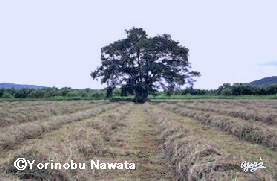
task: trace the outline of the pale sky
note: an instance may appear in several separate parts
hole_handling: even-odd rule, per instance
[[[245,83],[265,77],[277,75],[277,0],[269,0],[175,0],[100,0],[96,1],[90,0],[49,0],[45,1],[31,0],[0,0],[0,82],[62,87],[68,86],[74,88],[102,88],[106,86],[90,78],[90,72],[100,65],[100,48],[119,39],[125,38],[125,29],[136,27],[145,29],[149,36],[154,36],[158,34],[171,34],[173,40],[177,40],[183,45],[190,49],[190,61],[194,70],[200,71],[202,75],[195,84],[195,88],[213,89],[225,83]]]

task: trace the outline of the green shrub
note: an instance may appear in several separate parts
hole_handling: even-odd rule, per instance
[[[78,95],[78,93],[73,91],[69,92],[67,94],[68,97],[77,97]]]
[[[106,97],[105,92],[99,92],[101,91],[97,92],[94,92],[91,96],[92,99],[104,99]]]
[[[30,95],[33,90],[28,88],[23,88],[21,89],[17,89],[14,95],[15,98],[26,98]]]
[[[232,90],[230,89],[226,89],[222,90],[222,95],[227,96],[233,95],[232,94]]]
[[[84,91],[80,92],[80,96],[84,98],[87,98],[88,97],[88,93],[86,92],[82,92]]]
[[[121,90],[119,89],[114,89],[113,91],[113,95],[116,96],[120,96],[121,94]]]
[[[2,98],[14,98],[13,95],[8,92],[4,92],[2,96]]]

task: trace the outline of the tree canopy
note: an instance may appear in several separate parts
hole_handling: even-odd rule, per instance
[[[193,77],[197,77],[201,74],[196,71],[190,71],[191,67],[188,58],[189,49],[179,44],[179,42],[172,40],[170,35],[166,34],[149,37],[142,28],[133,28],[129,30],[126,30],[127,38],[116,41],[106,46],[101,49],[101,66],[91,73],[93,79],[101,78],[101,83],[106,83],[110,90],[116,87],[120,87],[135,92],[135,102],[145,102],[150,92],[159,90],[161,88],[165,90],[172,91],[179,88],[185,84],[193,85],[194,82]]]

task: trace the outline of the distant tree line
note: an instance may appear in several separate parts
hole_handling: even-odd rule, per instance
[[[71,89],[70,87],[66,87],[59,89],[55,87],[49,88],[33,89],[27,88],[17,89],[11,88],[13,89],[0,88],[0,98],[61,98],[68,98],[77,100],[80,99],[102,99],[109,98],[115,96],[132,96],[136,93],[131,89],[129,89],[123,86],[121,89],[115,88],[117,89],[109,89],[109,88],[97,90],[95,89]],[[235,95],[233,96],[240,95],[277,95],[277,85],[265,86],[256,86],[244,84],[240,85],[233,85],[226,83],[228,84],[224,84],[217,89],[211,90],[188,88],[175,90],[159,91],[150,93],[155,96],[164,95],[170,96],[173,95],[221,95],[228,96]]]
[[[50,88],[33,89],[27,88],[17,89],[13,88],[9,89],[3,88],[0,89],[0,98],[64,98],[70,98],[81,99],[85,98],[92,99],[104,99],[106,96],[106,92],[105,90],[85,89],[71,89],[70,87],[66,87],[59,89],[55,87]]]
[[[246,84],[236,85],[236,84],[232,86],[229,84],[223,84],[223,86],[221,86],[216,90],[216,94],[229,95],[273,95],[277,94],[277,85],[263,86],[255,86]]]
[[[231,84],[227,83],[225,84],[224,84],[217,89],[212,90],[198,89],[188,88],[179,90],[175,90],[173,93],[167,92],[166,91],[167,95],[173,95],[171,94],[178,95],[189,95],[187,94],[194,95],[223,95],[227,96],[232,95],[236,96],[237,95],[276,95],[277,93],[277,85],[265,86],[256,86],[245,84],[238,84],[240,85],[235,84],[231,86]]]

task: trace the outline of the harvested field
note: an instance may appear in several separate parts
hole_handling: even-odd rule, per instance
[[[219,102],[203,102],[192,101],[188,102],[176,104],[178,105],[178,106],[187,108],[188,109],[205,111],[206,112],[212,112],[237,118],[241,118],[247,120],[259,121],[270,125],[277,126],[277,105],[268,106],[270,105],[263,103],[265,102],[250,101],[236,102],[232,103],[230,100],[229,104],[225,102],[217,101]]]
[[[51,131],[57,129],[59,129],[62,125],[71,123],[72,122],[80,121],[97,115],[98,114],[108,109],[113,107],[117,104],[112,105],[108,104],[106,105],[98,106],[85,111],[81,111],[73,113],[66,115],[61,115],[53,117],[51,117],[46,120],[39,120],[31,122],[23,123],[18,125],[14,125],[0,129],[1,130],[0,139],[0,150],[5,149],[11,149],[15,146],[27,139],[32,139],[37,137],[40,136],[46,132]]]
[[[163,149],[168,158],[174,166],[177,178],[175,179],[184,180],[200,180],[205,178],[205,180],[230,180],[234,179],[241,180],[270,180],[276,177],[276,173],[275,171],[277,164],[276,159],[277,153],[269,150],[262,147],[239,141],[239,140],[223,132],[208,126],[202,125],[189,118],[185,118],[156,107],[148,107],[147,112],[151,120],[155,120],[158,127],[156,129],[163,141],[162,149]],[[255,175],[241,172],[240,163],[244,160],[254,160],[259,158],[255,155],[260,153],[263,157],[264,163],[269,163],[276,166],[266,173],[264,172],[259,172]],[[267,159],[265,155],[269,156]]]
[[[227,131],[232,134],[242,139],[255,143],[264,145],[274,150],[277,150],[277,129],[276,125],[269,126],[263,123],[263,121],[259,122],[253,122],[242,119],[238,119],[231,116],[228,116],[209,111],[194,109],[184,107],[179,104],[175,105],[162,104],[163,107],[183,116],[191,117],[205,124],[211,125]]]
[[[99,102],[91,103],[86,101],[58,102],[0,103],[1,120],[4,122],[12,117],[11,121],[0,129],[0,180],[190,180],[258,180],[272,181],[277,179],[276,123],[263,120],[270,114],[275,115],[269,111],[276,109],[274,101],[260,101],[200,100],[190,101],[167,102],[161,103],[148,103],[141,105],[125,102],[119,103]],[[136,165],[135,170],[121,169],[91,169],[91,160],[99,160],[103,163],[115,162],[120,163],[127,161]],[[83,169],[37,169],[38,163],[70,163],[70,159],[77,163],[84,163],[87,167]],[[243,171],[240,164],[244,161],[259,162],[261,157],[265,167],[253,173]],[[12,165],[17,158],[23,158],[36,161],[33,169],[18,170]],[[255,110],[254,103],[265,109],[256,109],[260,119],[247,118],[242,114],[235,116],[229,112],[245,112]],[[19,115],[24,115],[24,110],[30,115],[42,115],[21,119]],[[50,107],[56,108],[57,114],[51,114]]]
[[[96,104],[100,104],[101,102],[94,103],[90,101],[62,101],[58,102],[48,101],[43,101],[39,102],[12,102],[11,103],[7,102],[0,103],[0,128],[8,126],[13,124],[17,124],[25,122],[30,122],[32,121],[44,119],[53,116],[73,113],[79,111],[86,110],[91,108]]]

